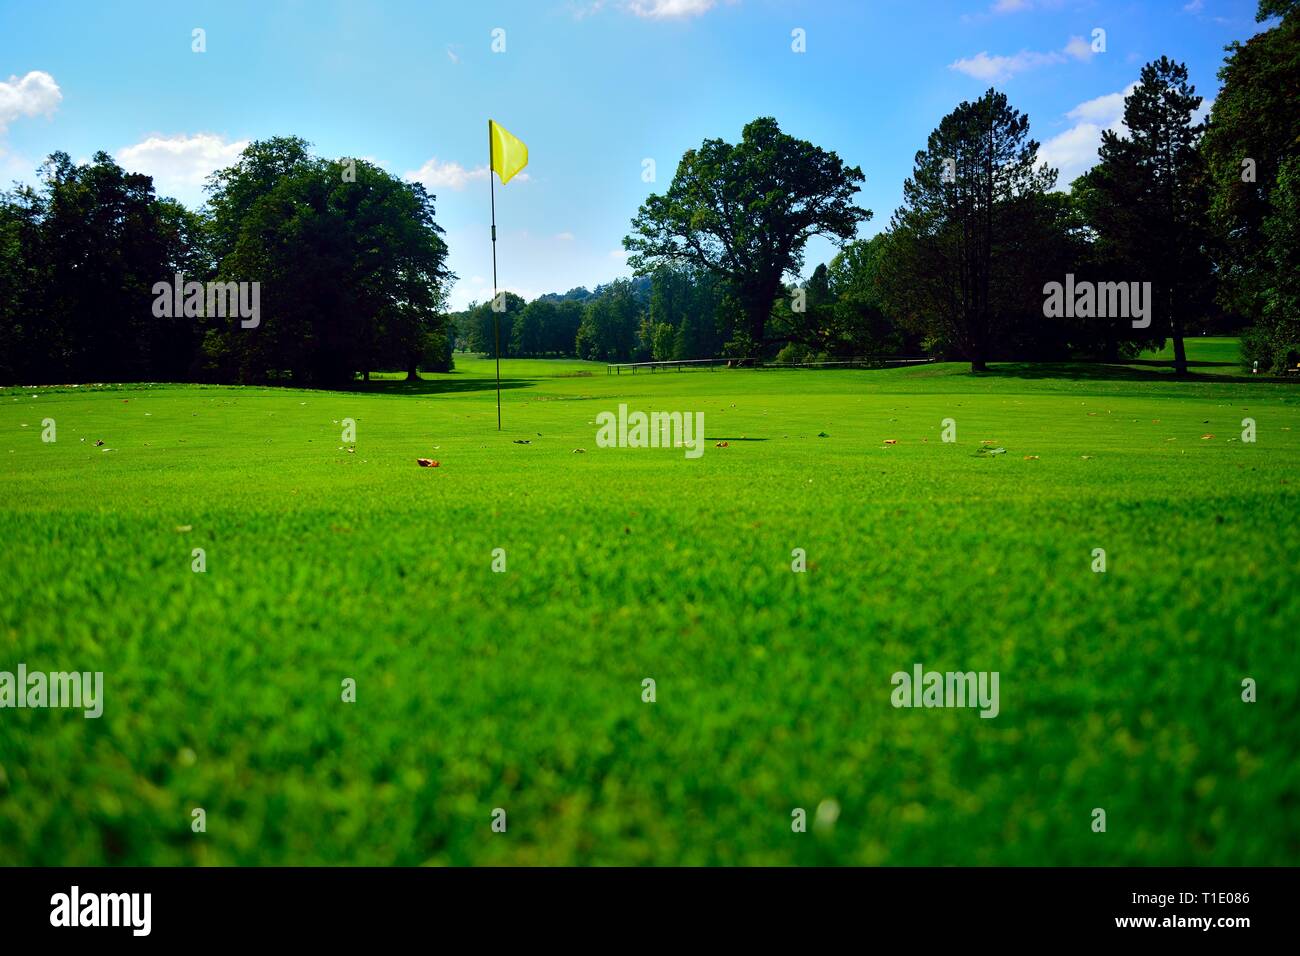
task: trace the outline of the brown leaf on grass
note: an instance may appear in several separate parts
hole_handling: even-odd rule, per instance
[[[729,443],[725,441],[715,443],[715,447],[722,448],[729,447]]]
[[[887,439],[883,441],[885,445],[895,445],[899,442],[895,439]]]
[[[1201,436],[1201,440],[1207,440],[1212,439],[1216,436],[1207,433]]]
[[[440,462],[438,461],[426,458],[417,458],[417,464],[421,467],[439,467]]]
[[[1039,460],[1040,456],[1036,455],[1026,455],[1023,460],[1029,461],[1030,460]]]

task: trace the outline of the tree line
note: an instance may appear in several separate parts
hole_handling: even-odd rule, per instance
[[[80,166],[58,151],[39,168],[40,183],[0,194],[0,382],[68,382],[137,380],[287,383],[318,387],[338,386],[378,368],[448,368],[452,351],[444,301],[452,276],[446,268],[447,247],[434,217],[434,200],[419,183],[404,182],[366,161],[321,159],[298,137],[279,137],[250,144],[235,164],[210,176],[207,204],[198,212],[155,194],[151,177],[125,171],[104,151]],[[211,284],[253,284],[261,315],[255,327],[209,311]]]
[[[1163,57],[1146,64],[1124,105],[1124,132],[1104,132],[1096,165],[1059,192],[1056,171],[1042,163],[1026,117],[994,88],[944,117],[915,156],[902,203],[883,232],[870,239],[853,238],[873,213],[854,204],[863,173],[829,152],[783,133],[773,118],[761,118],[746,126],[738,145],[711,139],[684,154],[668,190],[645,200],[624,243],[638,279],[562,297],[563,310],[547,296],[531,304],[510,296],[501,314],[503,355],[563,354],[598,360],[659,360],[727,356],[797,360],[905,352],[968,360],[977,372],[993,360],[1124,359],[1172,341],[1176,372],[1188,372],[1184,339],[1195,332],[1243,332],[1245,360],[1272,372],[1300,363],[1300,218],[1300,96],[1300,14],[1295,0],[1263,0],[1257,18],[1281,20],[1245,43],[1232,43],[1219,75],[1225,84],[1206,121],[1185,65]],[[492,310],[482,303],[457,318],[464,347],[489,352]],[[815,234],[840,244],[839,254],[801,281],[804,247]]]
[[[977,372],[996,360],[1122,359],[1172,340],[1177,372],[1187,373],[1186,335],[1241,330],[1245,357],[1267,371],[1296,367],[1300,354],[1300,0],[1261,0],[1257,19],[1278,21],[1248,41],[1229,45],[1219,77],[1224,85],[1206,120],[1186,66],[1164,57],[1146,64],[1124,105],[1124,130],[1104,132],[1096,165],[1061,191],[1024,115],[996,88],[945,115],[918,151],[889,226],[869,240],[856,237],[873,214],[854,202],[865,176],[832,152],[789,135],[767,116],[747,124],[737,144],[713,138],[684,154],[667,189],[642,203],[624,240],[634,277],[526,301],[510,292],[451,314],[445,304],[453,280],[432,195],[364,161],[321,159],[295,136],[254,142],[232,166],[209,177],[207,204],[197,212],[155,194],[149,177],[125,172],[104,152],[83,166],[56,152],[41,168],[41,185],[0,193],[0,380],[32,382],[142,379],[342,385],[374,369],[447,370],[456,349],[523,357],[569,356],[604,361],[753,357],[784,361],[904,352],[967,360]],[[262,321],[253,329],[200,306],[204,284],[260,281]],[[804,250],[813,235],[830,238],[839,252],[803,280]],[[159,281],[176,296],[183,309],[157,309]]]

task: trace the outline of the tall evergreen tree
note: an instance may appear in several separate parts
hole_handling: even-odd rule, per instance
[[[1207,209],[1207,176],[1199,142],[1204,125],[1192,120],[1202,101],[1189,81],[1186,66],[1164,57],[1143,66],[1138,85],[1125,100],[1124,117],[1127,135],[1104,131],[1099,152],[1100,162],[1085,178],[1097,201],[1090,211],[1091,223],[1117,260],[1136,274],[1113,279],[1152,282],[1152,328],[1173,338],[1176,374],[1188,374],[1184,338],[1189,319],[1205,314],[1212,288]]]
[[[1014,308],[1022,308],[1026,285],[1020,260],[1035,255],[1026,238],[1038,207],[1031,200],[1054,186],[1057,171],[1038,164],[1038,143],[1029,137],[1029,118],[1009,105],[1006,95],[992,89],[974,102],[963,102],[929,135],[926,148],[915,155],[913,175],[904,182],[904,202],[892,218],[889,251],[882,259],[882,292],[891,311],[913,327],[924,329],[931,344],[969,359],[973,371],[983,371]]]

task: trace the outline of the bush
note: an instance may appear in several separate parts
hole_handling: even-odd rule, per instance
[[[791,365],[806,362],[810,351],[808,347],[800,343],[791,342],[782,349],[775,358],[775,363]]]

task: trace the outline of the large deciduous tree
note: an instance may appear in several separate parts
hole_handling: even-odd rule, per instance
[[[303,384],[334,386],[350,382],[356,373],[378,366],[402,368],[413,378],[427,350],[429,336],[442,330],[445,286],[453,277],[445,268],[447,248],[434,217],[433,199],[419,183],[402,182],[367,161],[333,162],[311,156],[304,141],[290,137],[253,143],[234,166],[214,174],[210,182],[214,242],[221,280],[261,282],[262,321],[258,329],[243,329],[228,322],[209,329],[209,346],[222,362],[234,358],[235,374],[242,380],[261,380],[285,373]]]
[[[1256,325],[1243,339],[1245,357],[1269,369],[1281,366],[1300,346],[1295,313],[1282,306],[1293,288],[1296,258],[1288,258],[1282,212],[1294,202],[1295,171],[1300,168],[1300,4],[1293,0],[1265,0],[1259,5],[1258,21],[1279,15],[1281,22],[1241,43],[1233,41],[1218,75],[1223,85],[1213,104],[1202,145],[1210,173],[1210,219],[1217,241],[1216,255],[1220,281],[1220,302]],[[1291,178],[1283,183],[1283,173],[1289,166]]]
[[[854,238],[858,226],[869,219],[872,213],[853,204],[853,198],[864,178],[859,168],[846,166],[838,155],[782,132],[775,119],[764,117],[747,124],[737,145],[713,138],[686,152],[666,193],[651,195],[640,208],[624,241],[632,268],[644,275],[663,265],[694,265],[727,281],[745,316],[745,334],[755,346],[761,347],[774,300],[781,293],[783,277],[801,270],[805,245],[816,234],[841,242]]]
[[[171,330],[161,330],[151,311],[151,284],[162,277],[172,262],[176,220],[174,207],[157,200],[150,177],[125,171],[105,152],[96,152],[89,163],[75,164],[66,152],[54,152],[40,168],[41,186],[0,195],[0,340],[7,354],[0,361],[5,378],[47,381],[136,380],[178,376],[169,339]],[[182,357],[179,371],[182,375],[187,363]]]

